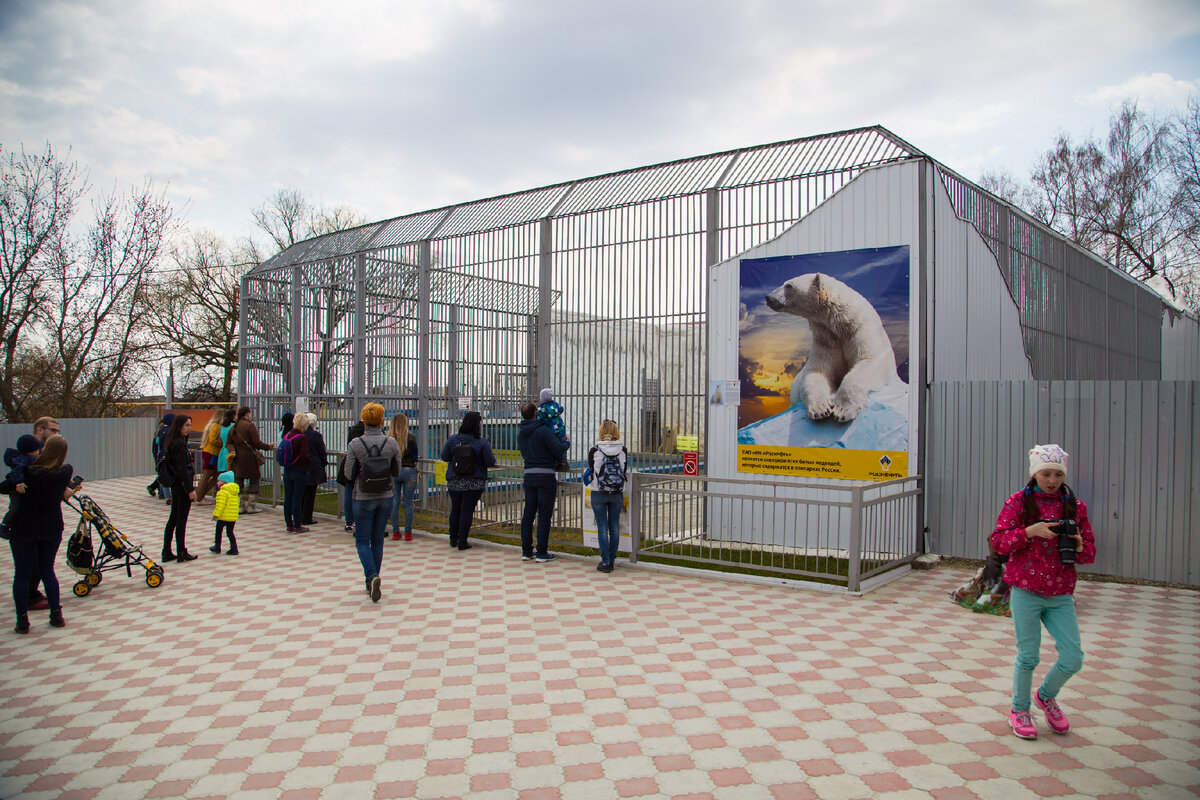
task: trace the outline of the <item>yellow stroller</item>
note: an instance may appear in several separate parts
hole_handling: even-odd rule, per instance
[[[79,598],[88,595],[93,587],[98,586],[102,579],[102,572],[124,568],[128,576],[132,577],[132,566],[137,565],[145,569],[145,580],[148,587],[155,588],[161,585],[164,579],[163,567],[144,553],[139,546],[133,544],[114,526],[96,502],[85,495],[77,494],[74,498],[81,516],[75,531],[68,540],[66,561],[69,567],[83,577],[74,584],[73,591]],[[93,525],[100,535],[101,547],[99,554],[93,551],[91,533]],[[67,501],[74,509],[74,503]]]

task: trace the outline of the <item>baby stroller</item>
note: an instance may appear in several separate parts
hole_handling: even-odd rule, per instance
[[[77,494],[74,498],[81,516],[75,531],[68,540],[66,564],[83,578],[74,584],[73,591],[79,598],[88,595],[93,587],[98,586],[102,579],[102,572],[124,567],[128,576],[132,577],[132,566],[136,564],[145,570],[145,581],[150,588],[157,588],[164,580],[163,568],[144,553],[139,546],[132,544],[111,522],[96,502],[85,495]],[[101,546],[99,553],[93,551],[91,533],[93,525],[100,534]]]

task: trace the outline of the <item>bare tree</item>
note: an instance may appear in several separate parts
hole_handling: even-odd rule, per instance
[[[20,390],[20,377],[38,374],[27,369],[37,358],[37,348],[27,344],[36,339],[33,329],[39,317],[48,313],[47,275],[52,264],[66,248],[67,230],[79,199],[86,190],[86,178],[74,162],[60,158],[48,142],[42,154],[9,153],[5,159],[0,148],[0,343],[3,361],[0,365],[0,410],[9,421],[23,421],[40,413],[41,405],[31,405],[32,397]]]
[[[97,416],[111,409],[115,401],[135,393],[143,363],[140,357],[148,342],[143,323],[150,272],[161,260],[166,241],[174,229],[173,211],[165,199],[149,182],[124,194],[110,193],[95,204],[95,220],[77,257],[70,248],[61,248],[51,270],[53,306],[49,329],[60,378],[57,413],[68,416]]]
[[[184,383],[178,395],[225,402],[235,400],[234,380],[238,364],[238,338],[240,275],[257,255],[250,243],[232,249],[215,233],[200,231],[193,234],[173,249],[172,258],[177,268],[162,275],[149,290],[150,308],[146,321],[156,341],[161,343],[162,358],[179,359]]]

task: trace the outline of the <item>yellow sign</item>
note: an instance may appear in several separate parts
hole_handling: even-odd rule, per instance
[[[676,436],[676,449],[680,452],[698,452],[699,437],[696,435],[686,435],[680,434]]]
[[[435,471],[435,485],[446,485],[446,475],[448,466],[448,463],[439,460],[434,463]]]
[[[902,451],[845,450],[837,448],[806,448],[758,445],[739,445],[737,471],[741,472],[858,480],[882,481],[907,476],[907,453]]]

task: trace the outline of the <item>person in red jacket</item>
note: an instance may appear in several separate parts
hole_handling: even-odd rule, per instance
[[[1030,479],[1025,488],[1007,499],[989,540],[997,553],[1009,556],[1003,578],[1012,588],[1010,605],[1017,647],[1009,722],[1018,738],[1037,739],[1037,729],[1030,714],[1033,671],[1039,662],[1041,630],[1043,624],[1055,641],[1058,657],[1034,697],[1034,702],[1044,711],[1048,726],[1056,733],[1067,733],[1070,724],[1055,700],[1066,681],[1082,667],[1083,655],[1073,594],[1076,581],[1076,564],[1094,563],[1096,555],[1095,540],[1084,503],[1076,498],[1065,482],[1069,455],[1058,444],[1036,445],[1029,451]]]

